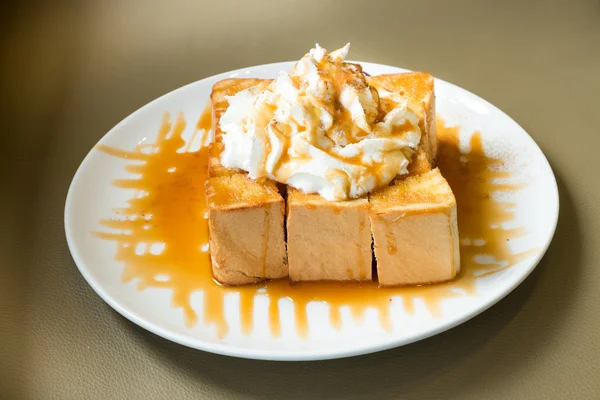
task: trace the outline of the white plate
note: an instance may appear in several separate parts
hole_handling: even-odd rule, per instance
[[[215,353],[248,358],[279,360],[308,360],[338,358],[368,353],[403,345],[434,335],[468,320],[491,306],[505,296],[523,281],[535,267],[551,242],[556,226],[559,206],[556,182],[546,158],[528,134],[513,120],[494,106],[477,96],[444,81],[436,80],[437,111],[449,125],[461,125],[461,144],[468,146],[469,138],[474,131],[480,131],[486,153],[505,160],[505,168],[513,173],[511,180],[524,186],[522,190],[506,194],[515,205],[515,219],[511,225],[523,227],[527,234],[510,242],[514,252],[533,249],[530,256],[510,268],[476,280],[477,294],[458,296],[442,302],[440,315],[432,316],[422,303],[417,302],[414,313],[405,313],[401,301],[392,301],[393,329],[388,332],[380,326],[375,311],[367,312],[363,321],[354,321],[349,312],[342,311],[342,326],[338,332],[325,322],[327,308],[322,304],[309,305],[308,317],[310,329],[308,337],[301,339],[290,325],[292,306],[282,307],[282,335],[274,339],[259,320],[251,335],[243,335],[235,322],[240,318],[234,297],[224,311],[228,321],[234,321],[225,337],[218,338],[215,327],[205,325],[202,321],[191,327],[186,327],[182,310],[171,308],[171,290],[151,288],[138,291],[135,282],[122,283],[123,266],[114,259],[116,243],[95,237],[91,232],[103,230],[98,221],[112,215],[114,209],[124,205],[133,193],[115,187],[110,183],[116,178],[126,177],[125,162],[96,150],[90,151],[74,177],[67,198],[65,212],[65,230],[70,250],[81,273],[97,293],[112,307],[131,321],[160,336],[187,346]],[[139,142],[152,142],[165,112],[175,115],[182,111],[191,130],[201,113],[215,82],[230,77],[274,78],[280,70],[289,70],[294,63],[287,62],[246,68],[210,77],[188,85],[163,96],[133,113],[105,135],[99,143],[122,149],[133,149]],[[399,68],[362,62],[364,70],[372,75],[407,71]],[[257,318],[264,318],[266,303],[258,300],[255,304]],[[192,301],[194,309],[201,310],[202,295],[193,295]]]

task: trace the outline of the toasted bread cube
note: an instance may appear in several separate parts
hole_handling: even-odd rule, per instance
[[[373,76],[369,78],[369,84],[373,86],[378,90],[382,89],[386,91],[398,94],[407,100],[409,109],[413,111],[419,119],[419,126],[422,132],[421,144],[426,153],[430,165],[434,166],[438,147],[436,131],[435,104],[434,81],[433,76],[425,72],[408,72],[410,73],[388,74]]]
[[[368,199],[361,199],[339,202],[333,202],[326,200],[317,194],[307,194],[289,186],[287,201],[287,235],[289,270],[289,276],[292,281],[304,281],[333,280],[337,281],[354,280],[372,280],[372,255],[370,226],[368,215]]]
[[[265,279],[273,279],[286,277],[288,273],[284,226],[285,203],[273,181],[254,181],[241,174],[234,175],[208,178],[206,185],[206,191],[209,214],[210,246],[213,274],[216,280],[223,284],[238,285],[256,282]]]
[[[379,282],[381,286],[425,284],[450,280],[456,277],[460,269],[459,242],[457,220],[456,201],[450,187],[437,168],[422,175],[410,176],[404,180],[370,194],[370,217]]]
[[[222,80],[218,82],[214,85],[210,96],[212,105],[212,130],[214,133],[214,140],[209,147],[208,166],[209,172],[209,176],[225,176],[244,172],[242,170],[226,168],[221,163],[220,157],[223,150],[222,133],[219,123],[221,117],[224,113],[229,105],[226,96],[232,96],[241,91],[259,84],[268,84],[272,80],[266,80],[250,78],[243,79],[234,78]]]

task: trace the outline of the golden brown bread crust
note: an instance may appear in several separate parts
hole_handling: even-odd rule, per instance
[[[370,194],[371,212],[377,214],[387,212],[388,210],[409,205],[421,204],[445,204],[455,202],[453,194],[448,184],[441,174],[438,168],[432,170],[423,174],[410,176],[405,179],[387,187],[377,190]]]
[[[222,211],[233,209],[240,209],[258,207],[282,200],[276,183],[269,180],[253,180],[242,174],[233,174],[219,177],[212,177],[207,180],[206,185],[206,198],[210,209]]]

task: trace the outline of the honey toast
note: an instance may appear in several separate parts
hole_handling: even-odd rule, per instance
[[[267,85],[272,81],[255,79],[229,79],[216,84],[212,92],[214,142],[210,149],[209,170],[211,177],[207,183],[211,229],[211,253],[215,278],[223,283],[235,285],[255,282],[262,279],[289,276],[291,280],[371,280],[372,244],[373,239],[380,284],[385,286],[427,283],[452,279],[459,270],[458,233],[456,222],[456,204],[450,188],[434,165],[437,148],[433,78],[428,73],[407,73],[369,77],[369,83],[386,94],[381,100],[383,108],[396,106],[385,102],[402,101],[417,115],[422,134],[420,144],[414,153],[406,175],[397,177],[389,186],[378,190],[366,198],[332,203],[315,194],[307,194],[289,187],[286,200],[280,195],[274,182],[248,179],[243,171],[225,168],[221,165],[222,135],[218,121],[229,105],[225,97],[255,85]],[[412,243],[408,239],[419,242],[407,250],[396,251],[399,244]],[[287,245],[283,233],[283,210],[287,212]],[[262,255],[263,248],[274,250],[272,255]]]

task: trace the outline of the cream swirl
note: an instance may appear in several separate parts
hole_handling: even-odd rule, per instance
[[[386,185],[399,174],[405,174],[411,156],[421,137],[417,116],[402,103],[385,113],[380,107],[378,90],[368,85],[360,65],[344,62],[350,44],[329,54],[318,44],[295,65],[290,73],[281,72],[275,80],[252,87],[227,98],[230,104],[220,120],[224,149],[221,155],[221,162],[225,167],[246,170],[252,179],[266,177],[310,193],[317,193],[329,200],[341,200],[360,197],[379,187]]]

